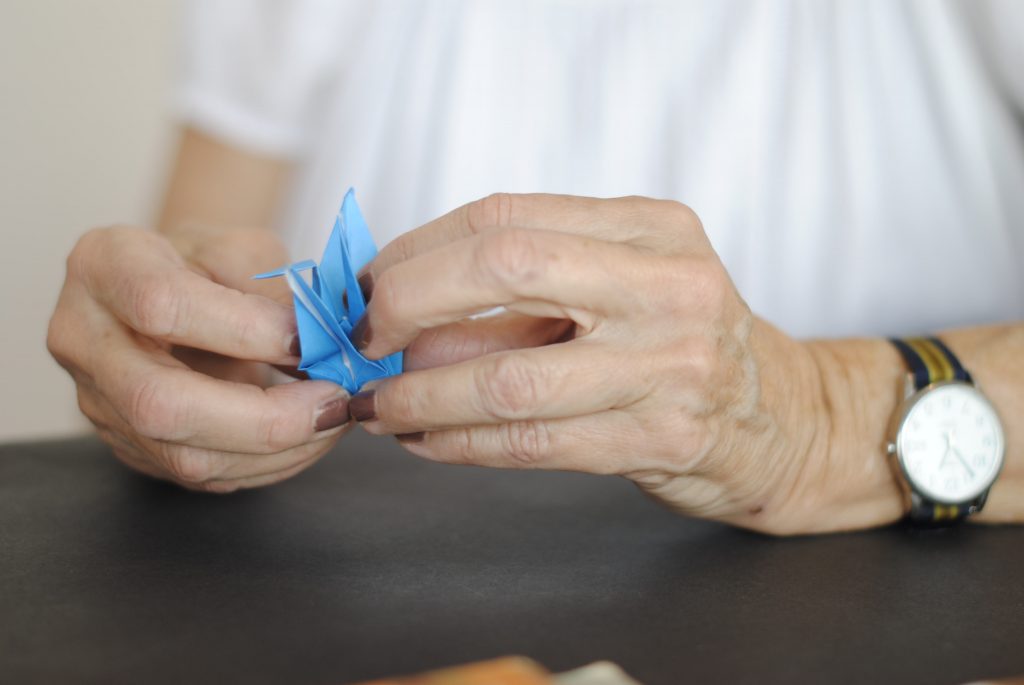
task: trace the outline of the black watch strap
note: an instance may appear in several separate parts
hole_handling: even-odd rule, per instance
[[[947,524],[956,523],[977,510],[977,506],[973,504],[959,504],[947,505],[927,501],[923,501],[910,508],[909,517],[913,522],[921,524]]]
[[[973,384],[972,379],[953,352],[937,337],[904,338],[890,338],[891,343],[901,352],[913,377],[915,389],[919,390],[935,382],[957,380]]]

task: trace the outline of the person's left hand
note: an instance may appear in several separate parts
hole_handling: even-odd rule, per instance
[[[371,386],[351,399],[350,412],[369,432],[397,434],[410,452],[437,461],[501,467],[563,469],[625,476],[677,510],[774,533],[865,526],[857,517],[864,504],[844,502],[849,471],[840,460],[828,458],[835,432],[816,352],[755,317],[738,294],[693,211],[679,203],[641,198],[602,200],[563,196],[498,194],[466,206],[396,240],[382,250],[361,281],[372,296],[354,336],[368,358],[379,358],[408,346],[406,373]],[[880,491],[891,520],[900,514],[892,478]],[[465,318],[501,306],[508,312],[493,317]]]

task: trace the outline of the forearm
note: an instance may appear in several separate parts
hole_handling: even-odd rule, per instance
[[[240,228],[268,229],[273,226],[291,173],[291,166],[287,161],[257,155],[225,144],[192,129],[184,129],[157,223],[158,230],[170,237],[185,235],[195,238],[225,229]]]
[[[156,227],[194,269],[221,284],[244,291],[268,296],[283,302],[291,302],[287,288],[276,282],[250,280],[252,274],[276,268],[289,260],[287,251],[272,229],[291,175],[291,164],[284,160],[260,156],[228,145],[192,129],[184,129]]]
[[[807,464],[803,478],[828,478],[822,485],[822,527],[836,530],[892,523],[905,513],[906,505],[885,452],[890,423],[903,397],[906,368],[897,350],[887,341],[878,338],[834,341],[809,341],[805,345],[816,362],[821,380],[823,408],[829,428],[828,448],[819,454],[826,464]],[[1021,353],[1024,348],[1024,323],[940,331],[939,335],[954,351],[999,412],[1006,436],[1006,461],[1001,475],[994,485],[985,508],[974,521],[1024,521],[1024,369]]]

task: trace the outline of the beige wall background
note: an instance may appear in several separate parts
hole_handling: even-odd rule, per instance
[[[89,227],[121,222],[148,225],[155,212],[175,135],[169,109],[169,86],[174,75],[178,5],[174,0],[3,0],[0,4],[0,226],[0,320],[3,324],[0,360],[0,441],[59,436],[89,429],[78,413],[72,382],[45,351],[45,330],[63,278],[64,259],[78,236]]]

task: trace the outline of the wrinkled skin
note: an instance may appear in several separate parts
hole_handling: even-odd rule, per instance
[[[347,395],[332,383],[305,381],[270,386],[272,364],[293,367],[297,364],[294,317],[287,291],[278,283],[251,281],[251,274],[283,264],[288,256],[276,237],[268,232],[253,230],[202,231],[202,239],[191,240],[185,231],[170,239],[156,233],[121,226],[90,231],[81,238],[67,260],[67,277],[48,330],[48,349],[75,380],[80,407],[118,458],[136,470],[198,490],[224,492],[276,482],[309,467],[339,439],[347,420]]]

